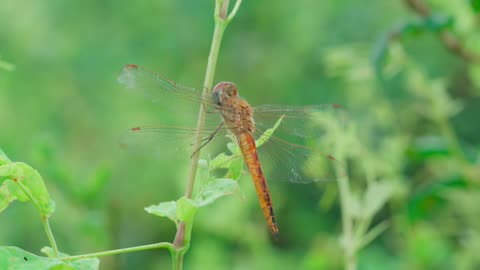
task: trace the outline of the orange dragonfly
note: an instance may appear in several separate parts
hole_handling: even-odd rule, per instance
[[[129,64],[124,66],[117,80],[128,89],[139,91],[151,99],[160,98],[168,101],[174,98],[192,102],[197,105],[201,103],[208,109],[213,109],[213,114],[207,113],[207,115],[217,115],[211,119],[207,118],[207,125],[204,131],[205,136],[204,145],[220,134],[229,134],[233,136],[241,151],[244,161],[254,183],[259,202],[271,233],[277,238],[279,232],[270,194],[262,164],[266,161],[272,161],[277,163],[274,170],[279,171],[278,178],[286,178],[289,182],[306,183],[333,179],[333,168],[324,168],[325,173],[319,176],[305,171],[310,160],[315,168],[316,161],[330,166],[343,165],[332,156],[312,149],[297,141],[304,141],[309,138],[318,139],[322,133],[314,132],[310,137],[307,133],[308,125],[318,112],[339,112],[339,106],[334,104],[328,104],[298,107],[275,105],[267,105],[252,107],[243,99],[239,96],[236,85],[231,82],[219,82],[211,92],[211,96],[204,97],[201,90],[182,86],[155,73],[133,64]],[[174,137],[186,132],[193,136],[195,130],[187,128],[160,126],[138,126],[130,129],[129,133],[134,136],[149,134],[163,134],[167,133]],[[257,151],[256,141],[265,131],[273,126],[281,118],[280,126]],[[210,122],[214,123],[209,127]]]

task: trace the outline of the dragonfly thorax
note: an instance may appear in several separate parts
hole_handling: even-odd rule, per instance
[[[225,124],[233,134],[237,136],[244,133],[248,133],[253,134],[255,127],[253,119],[253,109],[247,102],[238,96],[237,88],[234,83],[228,82],[219,82],[214,88],[212,95],[213,100],[219,109]]]

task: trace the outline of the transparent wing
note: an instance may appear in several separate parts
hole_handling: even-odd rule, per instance
[[[326,138],[332,134],[330,131],[344,125],[345,113],[338,105],[330,104],[299,107],[275,105],[266,105],[254,108],[254,114],[257,130],[255,134],[257,138],[269,128],[273,127],[275,122],[281,118],[280,124],[271,137],[262,145],[258,149],[260,160],[267,173],[267,180],[271,181],[282,180],[297,183],[307,183],[323,181],[330,181],[336,179],[339,170],[344,170],[345,165],[331,153],[332,147],[326,142],[331,142],[333,138]],[[327,117],[331,121],[320,121]]]
[[[272,105],[263,105],[254,107],[254,115],[256,127],[261,131],[272,127],[281,116],[283,119],[281,124],[276,131],[276,134],[281,134],[287,136],[287,138],[295,137],[306,138],[312,138],[321,136],[324,132],[320,129],[312,129],[310,128],[312,124],[318,117],[319,113],[334,115],[341,121],[345,112],[338,104],[319,104],[321,105],[298,106]]]
[[[191,156],[195,133],[195,129],[163,125],[173,120],[177,123],[181,122],[181,125],[193,126],[201,103],[205,104],[209,109],[206,115],[205,128],[200,135],[206,138],[212,133],[221,121],[221,118],[217,110],[210,106],[209,99],[203,99],[201,90],[180,85],[166,78],[161,75],[133,64],[128,64],[123,67],[117,79],[127,90],[142,96],[153,102],[160,103],[162,109],[165,109],[165,114],[160,114],[159,121],[160,125],[136,126],[123,133],[120,138],[120,144],[122,148],[132,153],[159,158],[169,156]],[[218,134],[226,133],[222,131]]]
[[[158,159],[162,159],[170,157],[190,157],[196,149],[193,149],[193,144],[196,133],[196,129],[171,126],[165,126],[152,125],[148,126],[140,126],[134,127],[124,132],[121,136],[119,142],[121,148],[131,153],[151,157]],[[205,129],[199,133],[202,139],[202,145],[210,147],[207,150],[217,149],[211,145],[222,143],[225,145],[225,141],[216,138],[226,137],[227,131],[224,127],[219,129]]]
[[[126,89],[140,94],[153,101],[157,101],[167,99],[173,96],[182,99],[197,103],[204,102],[202,95],[202,91],[192,88],[180,85],[166,78],[161,75],[143,68],[134,64],[127,64],[122,69],[117,79],[119,83],[123,85]]]

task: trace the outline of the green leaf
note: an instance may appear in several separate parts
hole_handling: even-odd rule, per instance
[[[233,157],[232,155],[228,155],[224,153],[220,153],[220,154],[210,161],[209,166],[210,164],[210,170],[213,170],[223,168],[229,168],[230,164],[231,160],[232,162]]]
[[[233,194],[239,190],[238,182],[234,180],[230,179],[215,179],[206,184],[202,189],[197,197],[195,198],[194,203],[196,207],[203,207],[212,203],[221,197]]]
[[[11,162],[7,156],[0,147],[0,166]]]
[[[369,185],[365,194],[364,197],[363,214],[367,217],[371,217],[375,215],[385,204],[392,196],[394,193],[395,185],[391,182],[384,181],[382,182],[377,182]]]
[[[15,69],[15,65],[12,64],[8,62],[1,60],[0,61],[0,69],[3,69],[9,71],[13,71]]]
[[[470,4],[471,4],[473,10],[478,13],[479,11],[480,13],[480,0],[470,0]]]
[[[99,260],[95,258],[77,260],[72,262],[66,262],[56,258],[48,258],[39,256],[23,250],[17,247],[0,247],[0,269],[5,270],[97,270],[99,267]],[[62,256],[67,256],[66,254],[62,254]]]
[[[273,127],[268,129],[256,140],[256,144],[257,148],[261,147],[264,143],[268,141],[273,134],[275,130],[279,127],[284,117],[284,115],[282,115],[276,122]]]
[[[453,17],[443,14],[432,14],[432,15],[426,18],[424,23],[427,30],[429,30],[433,32],[438,32],[444,30],[453,26],[454,22]]]
[[[152,205],[145,208],[145,209],[148,213],[162,217],[166,217],[171,220],[177,225],[179,220],[177,216],[177,203],[174,201],[170,201],[168,202],[162,202],[156,205]]]
[[[30,200],[27,196],[20,188],[16,183],[11,180],[7,180],[3,182],[2,186],[0,186],[0,212],[7,208],[9,204],[17,200],[24,202]]]
[[[177,202],[176,215],[180,221],[182,221],[189,224],[192,224],[194,216],[197,210],[198,209],[193,200],[189,199],[185,197],[181,197]]]
[[[237,158],[232,159],[229,165],[227,174],[226,175],[227,178],[232,178],[230,179],[238,180],[242,174],[244,162],[243,158],[239,157],[235,157]]]
[[[0,188],[1,192],[0,210],[2,210],[16,199],[23,201],[27,201],[26,197],[31,200],[43,216],[48,217],[54,212],[54,203],[50,196],[43,180],[39,173],[34,169],[28,165],[22,162],[13,162],[15,163],[10,163],[0,166],[0,180],[2,184]]]

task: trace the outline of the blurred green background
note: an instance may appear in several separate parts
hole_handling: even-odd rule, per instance
[[[386,195],[373,214],[369,228],[386,221],[386,229],[356,254],[359,269],[480,269],[480,216],[479,163],[480,66],[464,60],[447,49],[438,37],[441,31],[450,31],[467,49],[480,54],[480,20],[471,1],[426,0],[435,14],[423,21],[402,1],[310,1],[270,1],[244,1],[236,17],[226,31],[217,66],[216,81],[227,80],[236,82],[243,96],[253,104],[275,103],[293,105],[341,103],[351,117],[351,128],[336,140],[347,149],[343,155],[348,159],[353,209],[355,213],[354,227],[362,222],[362,208],[377,195]],[[171,222],[145,213],[143,207],[163,201],[174,200],[183,195],[189,163],[131,155],[119,148],[118,139],[127,128],[137,125],[175,122],[176,112],[122,90],[115,79],[123,64],[136,63],[185,85],[202,86],[213,27],[214,0],[65,1],[1,0],[0,5],[0,60],[15,65],[14,70],[4,63],[0,67],[0,146],[12,160],[25,161],[42,174],[57,206],[51,222],[60,250],[71,255],[172,240],[176,230]],[[341,206],[336,182],[307,185],[270,184],[282,238],[276,243],[271,240],[260,211],[251,180],[245,175],[240,182],[245,201],[231,195],[200,211],[196,219],[191,248],[186,256],[185,269],[340,269],[344,268]],[[0,245],[18,246],[35,253],[48,243],[35,210],[30,204],[15,203],[0,215]],[[101,269],[170,269],[170,256],[164,249],[102,258]],[[379,183],[383,189],[369,189]]]

